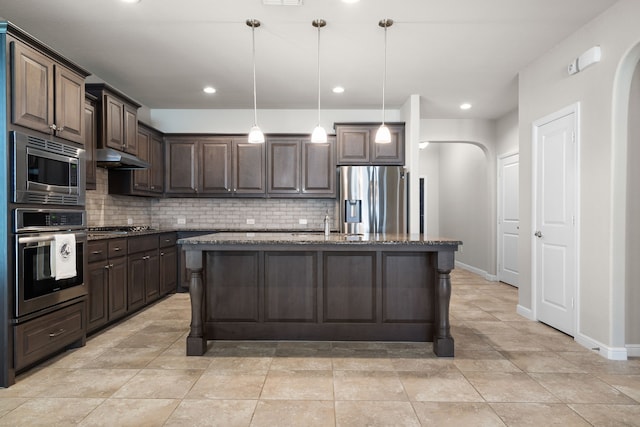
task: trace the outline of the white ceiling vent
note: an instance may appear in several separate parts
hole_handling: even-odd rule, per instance
[[[288,6],[300,6],[303,4],[303,0],[262,0],[264,5]]]

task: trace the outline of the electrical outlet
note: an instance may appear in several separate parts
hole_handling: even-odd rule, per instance
[[[128,218],[127,220],[127,224],[130,225],[134,224],[133,223],[133,219],[132,218]]]
[[[185,225],[186,223],[186,218],[184,217],[178,217],[177,220],[177,224],[181,225]]]
[[[250,225],[254,225],[255,223],[255,219],[246,219],[246,224]]]
[[[307,225],[307,219],[299,219],[299,224],[302,225]]]

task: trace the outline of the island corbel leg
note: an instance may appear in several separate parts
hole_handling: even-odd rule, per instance
[[[454,267],[454,252],[450,251],[439,251],[437,254],[437,270],[438,274],[435,292],[436,301],[435,320],[435,331],[433,339],[433,349],[435,354],[440,357],[454,357],[454,340],[450,333],[449,308],[450,304],[451,290],[450,272]]]
[[[186,262],[186,267],[190,274],[190,278],[189,291],[191,303],[191,318],[190,333],[186,341],[186,352],[187,356],[199,356],[205,354],[207,347],[207,341],[204,332],[204,296],[203,273],[203,256],[202,251],[196,250],[186,250],[185,254]]]

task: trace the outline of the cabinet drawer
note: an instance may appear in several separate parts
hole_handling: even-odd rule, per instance
[[[29,365],[82,338],[86,335],[85,311],[85,300],[78,303],[17,326],[15,328],[15,368],[18,370]]]
[[[159,240],[158,239],[158,235],[150,235],[146,236],[130,237],[128,240],[128,254],[142,252],[150,250],[157,249]]]
[[[177,239],[177,235],[174,231],[170,233],[163,233],[159,235],[159,247],[166,247],[175,246],[176,244]]]
[[[102,261],[107,259],[108,253],[108,245],[106,240],[102,240],[98,241],[92,241],[87,244],[88,250],[88,261],[89,263],[98,261]]]
[[[119,239],[112,239],[108,241],[108,252],[109,258],[113,258],[126,255],[127,253],[127,238],[121,238]]]

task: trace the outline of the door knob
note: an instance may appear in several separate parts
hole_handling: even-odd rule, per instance
[[[542,236],[542,234],[539,230],[535,232],[534,235],[539,238],[543,237]]]

